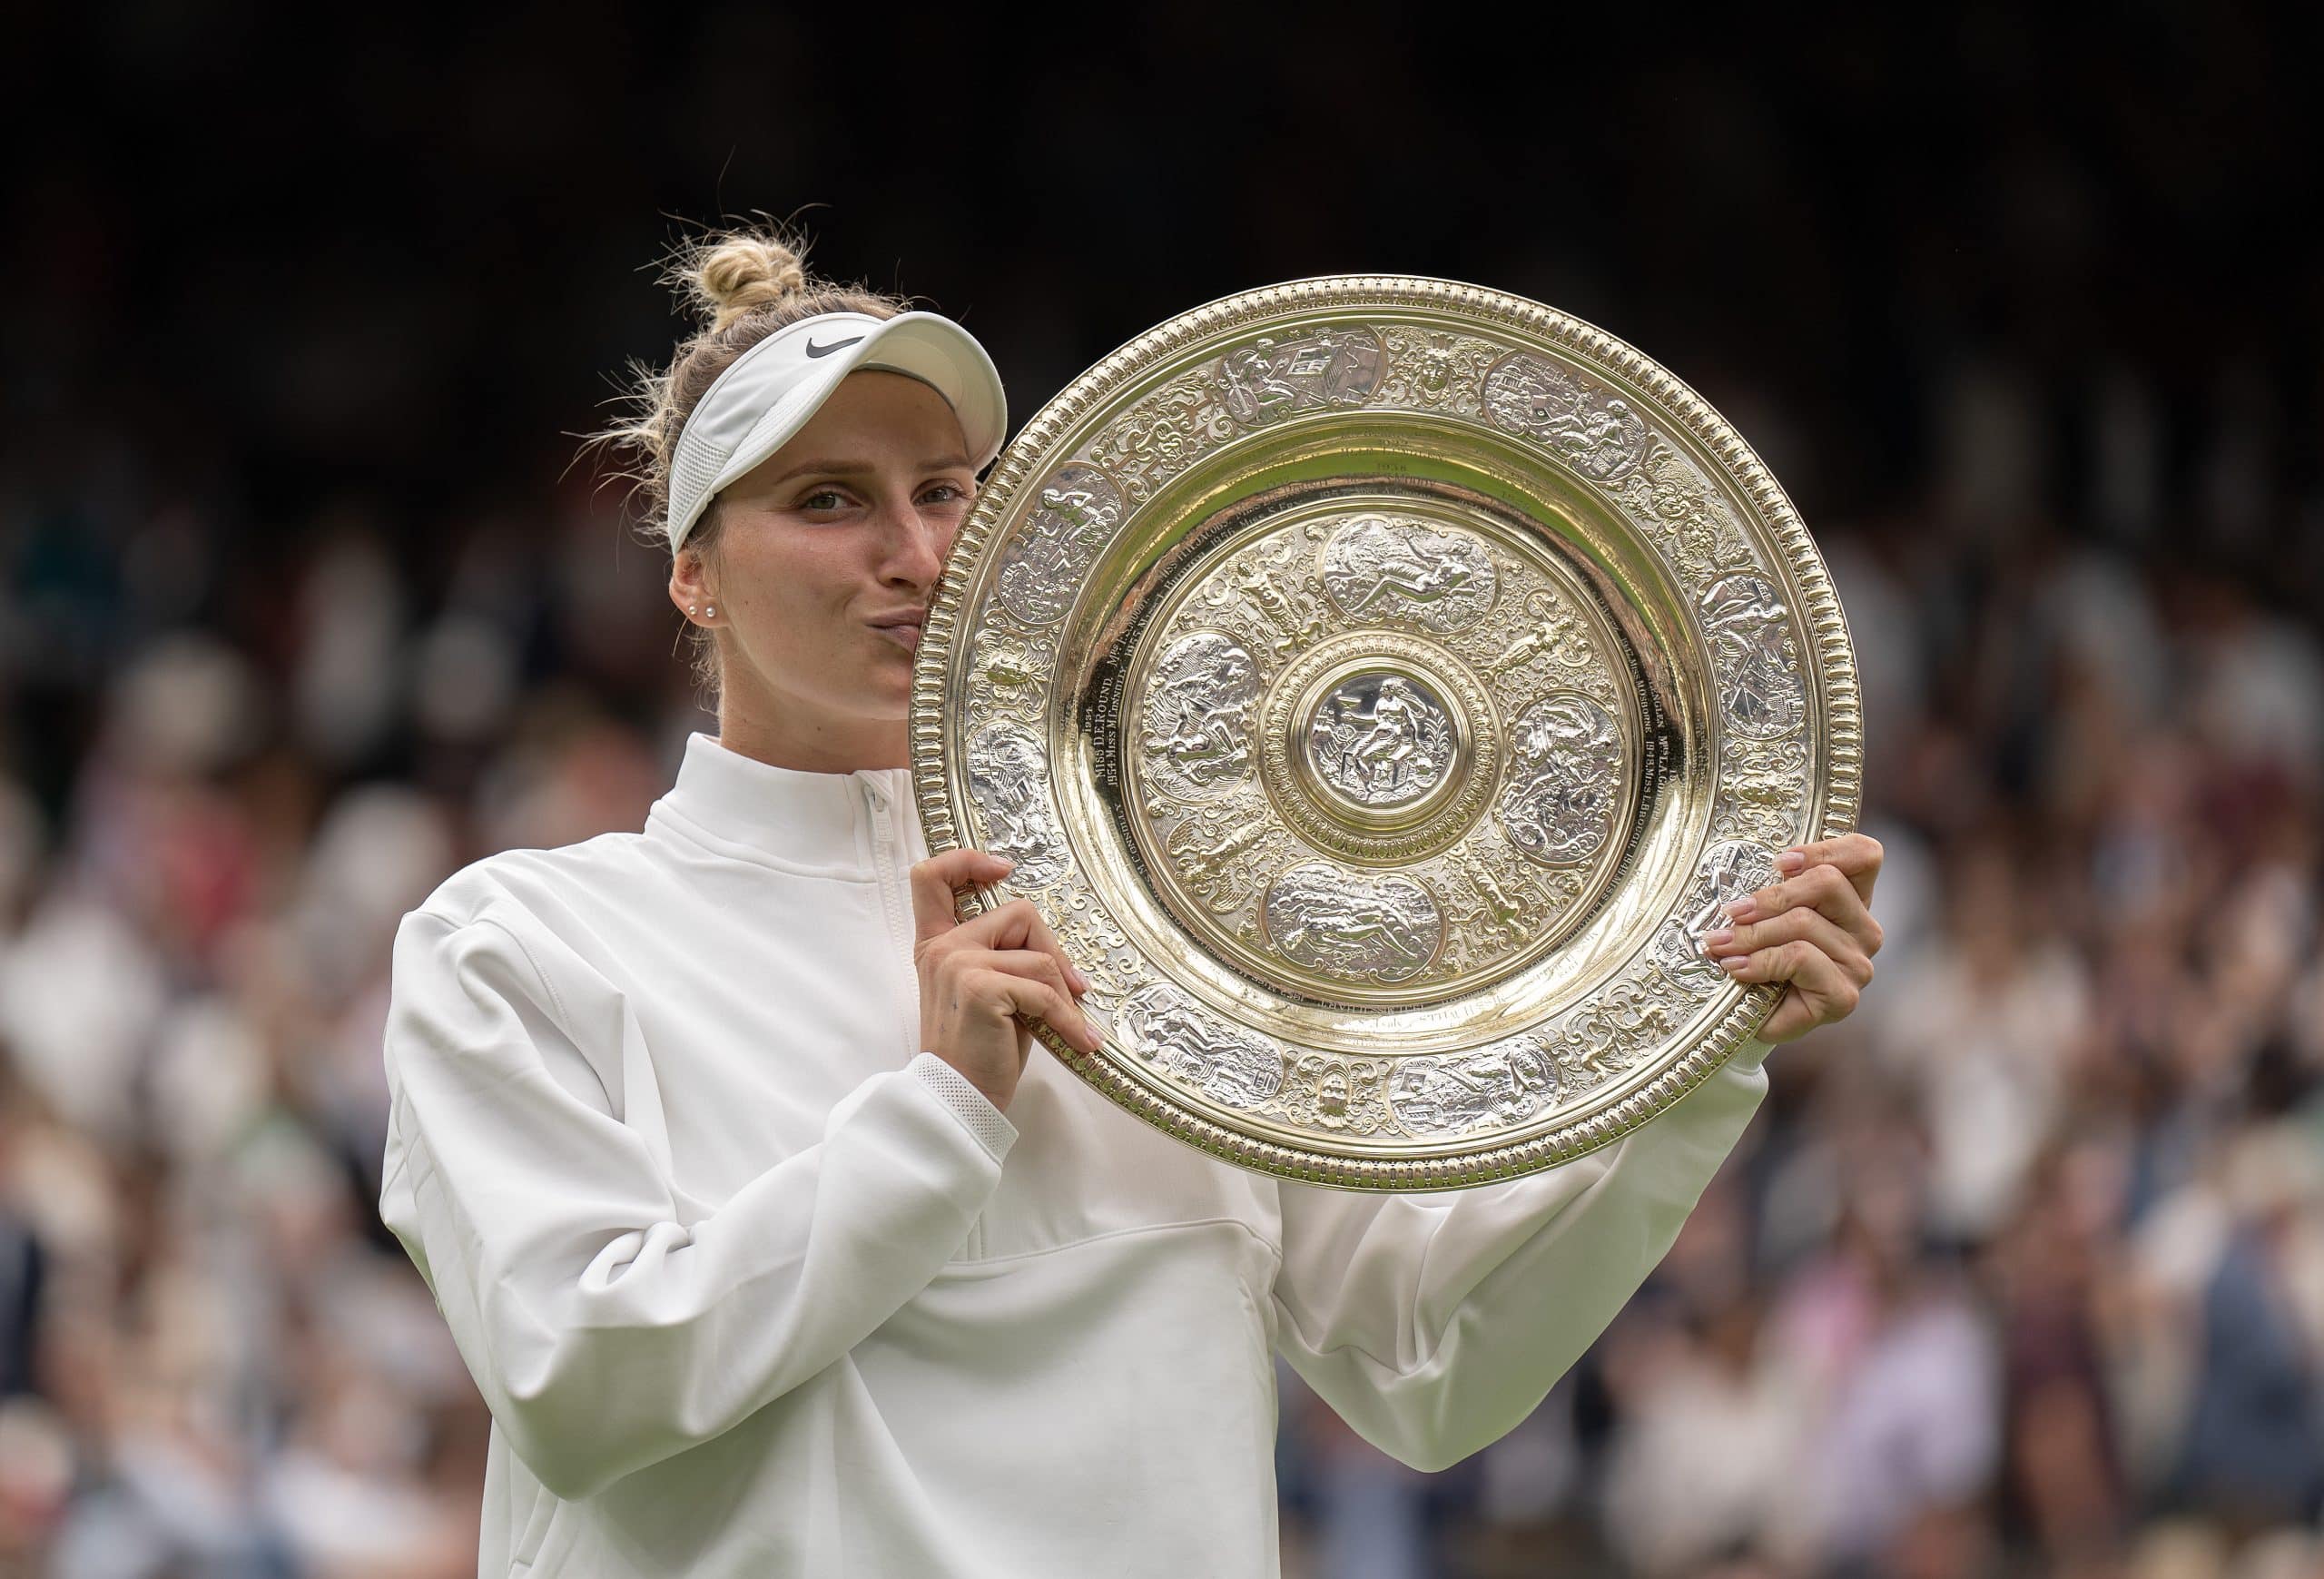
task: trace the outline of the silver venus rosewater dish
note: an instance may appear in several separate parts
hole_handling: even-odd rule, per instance
[[[1421,278],[1341,276],[1237,294],[1173,319],[1103,360],[1035,415],[1000,458],[953,548],[918,649],[911,724],[915,796],[931,852],[970,844],[1016,863],[1006,884],[962,896],[965,913],[1022,895],[1037,904],[1087,975],[1104,1048],[1085,1057],[1040,1030],[1059,1061],[1126,1109],[1218,1157],[1287,1178],[1364,1189],[1440,1189],[1508,1178],[1560,1162],[1643,1124],[1706,1077],[1766,1016],[1780,989],[1735,984],[1701,951],[1724,902],[1773,880],[1777,850],[1855,827],[1863,745],[1853,653],[1829,576],[1786,495],[1743,439],[1686,385],[1621,341],[1544,305],[1467,285]]]

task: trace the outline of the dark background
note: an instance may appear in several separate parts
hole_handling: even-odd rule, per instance
[[[1865,667],[1890,951],[1862,1015],[1777,1058],[1776,1099],[1663,1273],[1531,1426],[1429,1482],[1368,1454],[1293,1388],[1285,1397],[1289,1573],[2302,1574],[2324,1474],[2315,1106],[2324,1060],[2317,825],[2324,803],[2324,482],[2317,465],[2324,325],[2314,10],[2134,3],[2104,16],[1986,5],[1692,22],[1645,6],[1525,15],[1194,5],[1032,23],[987,10],[424,6],[343,15],[162,0],[13,16],[0,304],[0,1558],[30,1574],[454,1573],[471,1561],[480,1418],[409,1268],[377,1227],[378,1025],[392,922],[449,870],[494,849],[635,826],[696,726],[663,569],[576,442],[685,330],[655,267],[673,242],[728,217],[795,218],[819,272],[912,293],[968,323],[999,360],[1018,420],[1116,344],[1213,296],[1316,273],[1430,272],[1536,297],[1619,334],[1692,383],[1759,448],[1830,556]],[[1772,1441],[1805,1465],[1892,1463],[1840,1513],[1794,1484],[1714,1495],[1678,1443],[1747,1465]],[[1881,1409],[1934,1375],[1959,1416]],[[1840,1308],[1849,1342],[1799,1337]]]
[[[1103,351],[1204,299],[1308,274],[1409,271],[1472,281],[1542,299],[1630,339],[1746,424],[1810,519],[1882,522],[1910,508],[1942,469],[1946,386],[1995,358],[2024,378],[2046,453],[2028,500],[2076,529],[2123,529],[2088,485],[2109,381],[2138,385],[2155,407],[2150,466],[2165,501],[2199,500],[2221,446],[2257,447],[2271,493],[2311,488],[2324,289],[2315,225],[2319,138],[2306,75],[2320,41],[2307,7],[2271,20],[2234,6],[2124,5],[2103,26],[1995,5],[1694,28],[1647,15],[1532,15],[1531,35],[1360,5],[1323,16],[1197,5],[1033,31],[960,11],[892,14],[738,5],[665,16],[604,5],[406,9],[318,48],[311,28],[259,6],[158,3],[33,14],[15,24],[30,101],[8,185],[7,342],[19,464],[58,489],[104,465],[94,435],[119,436],[154,479],[224,512],[222,546],[256,560],[212,595],[222,616],[254,620],[268,556],[310,538],[316,507],[359,492],[425,591],[441,587],[460,534],[430,527],[448,511],[538,509],[626,358],[665,356],[678,327],[648,265],[685,225],[761,210],[810,229],[822,271],[926,296],[992,347],[1021,418]],[[2281,583],[2282,520],[2251,510],[2177,523],[2160,549],[2261,569],[2289,595],[2315,595],[2316,555]]]

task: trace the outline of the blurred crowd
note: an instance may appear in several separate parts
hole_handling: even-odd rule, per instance
[[[643,278],[662,213],[840,196],[826,268],[932,292],[992,345],[1022,418],[1114,343],[1215,293],[1312,273],[1401,267],[1519,290],[1604,323],[1701,388],[1790,485],[1838,581],[1863,675],[1886,949],[1857,1014],[1773,1053],[1769,1101],[1645,1290],[1523,1427],[1449,1472],[1421,1476],[1370,1450],[1284,1372],[1280,1472],[1286,1579],[2319,1579],[2324,1566],[2324,253],[2297,222],[2319,188],[2303,23],[2228,6],[2137,6],[2102,37],[2017,6],[1877,13],[1797,38],[1754,16],[1735,37],[1600,51],[1540,95],[1478,91],[1472,66],[1395,49],[1396,8],[1358,4],[1310,36],[1249,8],[1170,7],[1013,97],[984,74],[1026,64],[954,12],[897,26],[985,94],[978,157],[1042,179],[958,193],[929,179],[930,124],[770,87],[765,64],[861,54],[860,16],[717,3],[656,20],[583,0],[438,29],[379,25],[316,71],[249,6],[48,7],[23,19],[24,105],[87,134],[18,139],[0,207],[0,1579],[439,1579],[473,1571],[487,1419],[425,1288],[376,1219],[389,938],[404,910],[478,855],[639,826],[702,713],[653,549],[572,453],[623,357],[665,355],[676,329]],[[1248,56],[1231,104],[1182,113],[1226,35]]]

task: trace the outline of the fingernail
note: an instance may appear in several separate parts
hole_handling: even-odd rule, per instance
[[[1756,911],[1756,900],[1748,896],[1725,905],[1726,914],[1738,921],[1747,921]]]
[[[1735,934],[1731,929],[1720,928],[1709,933],[1704,940],[1707,946],[1717,947],[1731,942]]]
[[[1090,983],[1089,978],[1077,966],[1068,964],[1068,970],[1078,991],[1085,992],[1089,989]]]
[[[1738,972],[1745,969],[1748,962],[1748,956],[1728,956],[1718,962],[1721,967],[1730,972]]]
[[[1779,869],[1787,873],[1797,872],[1806,864],[1805,854],[1796,849],[1784,851],[1776,857],[1776,864]]]

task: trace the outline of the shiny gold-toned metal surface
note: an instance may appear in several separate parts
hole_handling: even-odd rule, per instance
[[[1618,340],[1536,302],[1446,281],[1353,276],[1305,281],[1214,301],[1143,335],[1085,374],[1029,421],[996,466],[952,552],[920,646],[911,728],[915,789],[931,850],[972,844],[1012,858],[1010,879],[969,906],[1030,898],[1087,973],[1106,1045],[1086,1057],[1043,1031],[1056,1058],[1127,1109],[1217,1156],[1282,1176],[1356,1189],[1445,1189],[1510,1177],[1566,1160],[1642,1124],[1708,1075],[1763,1018],[1777,989],[1736,985],[1701,951],[1724,901],[1772,880],[1778,849],[1854,828],[1862,747],[1852,651],[1828,576],[1785,495],[1739,437],[1681,382]]]

